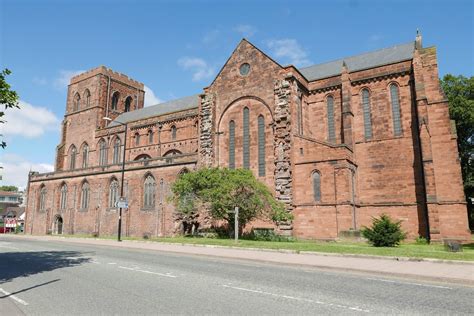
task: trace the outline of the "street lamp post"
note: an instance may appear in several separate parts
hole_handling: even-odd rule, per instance
[[[125,163],[125,159],[126,145],[127,137],[128,123],[124,123],[115,120],[114,122],[124,126],[125,129],[124,134],[123,150],[122,159],[121,180],[121,185],[120,200],[124,199],[123,198],[124,192],[124,181]],[[121,238],[122,218],[122,207],[119,207],[118,231],[118,234],[117,241],[122,242]],[[110,122],[112,119],[108,117],[104,117],[103,119]]]

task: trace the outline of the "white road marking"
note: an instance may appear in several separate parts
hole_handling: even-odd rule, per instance
[[[18,250],[21,249],[13,246],[0,245],[0,248],[4,248],[9,249]]]
[[[318,304],[320,305],[331,306],[340,308],[347,309],[360,312],[364,312],[368,313],[371,311],[364,309],[363,309],[357,306],[349,306],[331,303],[314,300],[309,299],[290,296],[267,292],[259,290],[248,289],[246,288],[236,287],[228,285],[221,285],[224,287],[234,289],[236,290],[250,292],[265,295],[284,298],[294,300],[301,301]]]
[[[1,288],[0,287],[0,292],[4,294],[10,298],[16,301],[21,304],[26,306],[29,305],[28,303],[23,300],[19,298],[14,295],[10,295],[12,294],[8,292]]]
[[[383,282],[392,283],[404,285],[412,285],[426,287],[436,288],[452,290],[452,288],[450,287],[435,285],[423,284],[419,283],[403,282],[396,281],[392,280],[382,279],[372,278],[368,278],[366,279],[371,280]]]
[[[126,267],[122,266],[118,266],[119,268],[128,270],[133,271],[140,272],[144,273],[157,275],[165,277],[173,278],[177,278],[177,276],[175,276],[170,273],[165,273],[167,274],[160,273],[144,270],[139,269],[135,268]]]
[[[115,265],[117,263],[112,262],[107,264],[111,265]]]
[[[96,261],[89,261],[92,263],[96,264],[100,264],[100,262]]]

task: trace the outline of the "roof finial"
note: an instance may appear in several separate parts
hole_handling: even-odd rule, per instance
[[[422,37],[421,33],[418,28],[417,28],[415,44],[415,49],[421,49],[422,47]]]

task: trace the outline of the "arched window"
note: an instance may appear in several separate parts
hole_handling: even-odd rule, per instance
[[[150,175],[149,175],[145,178],[144,185],[144,208],[153,208],[155,205],[155,199],[156,183],[154,178]]]
[[[335,129],[334,107],[334,99],[332,96],[328,96],[327,99],[327,110],[328,130],[328,141],[331,143],[335,143],[336,138]]]
[[[135,133],[135,145],[138,146],[140,145],[140,135],[137,131],[137,133]]]
[[[75,169],[76,163],[76,159],[77,151],[75,146],[73,144],[70,149],[70,169],[73,170]]]
[[[73,111],[78,111],[80,108],[80,97],[79,93],[76,93],[74,97],[73,104]]]
[[[82,168],[87,168],[88,166],[89,152],[89,148],[87,144],[84,144],[82,150]]]
[[[315,202],[320,202],[321,200],[321,176],[319,172],[315,171],[312,175],[313,189],[313,197]]]
[[[45,186],[42,186],[40,190],[40,194],[39,209],[40,211],[44,211],[46,208],[46,197],[47,191]]]
[[[243,167],[247,169],[250,167],[250,145],[249,124],[249,110],[246,106],[243,110]]]
[[[162,156],[165,157],[178,155],[182,155],[182,151],[181,153],[180,151],[175,149],[172,149],[168,151]]]
[[[393,121],[394,133],[395,136],[400,136],[402,133],[401,117],[400,110],[399,93],[398,86],[395,84],[391,84],[390,87],[391,100]]]
[[[67,185],[65,184],[63,184],[60,191],[60,209],[62,210],[66,209],[67,205]]]
[[[131,108],[132,99],[130,96],[126,98],[125,105],[125,112],[129,112]]]
[[[82,185],[81,194],[81,209],[87,209],[89,205],[90,188],[88,182],[84,182]]]
[[[235,169],[235,123],[233,120],[229,122],[229,168],[231,169]]]
[[[265,128],[264,119],[263,115],[259,115],[258,120],[258,172],[259,176],[265,176]]]
[[[151,159],[151,157],[147,154],[142,154],[138,156],[134,159],[134,161],[147,160]]]
[[[370,98],[370,94],[368,90],[369,89],[363,89],[362,92],[362,105],[363,111],[364,127],[364,131],[365,139],[369,141],[372,137],[372,126],[371,119]]]
[[[175,140],[176,138],[177,129],[175,125],[172,125],[171,128],[171,136],[172,140]]]
[[[109,208],[115,208],[116,206],[116,202],[118,201],[119,195],[119,185],[117,180],[115,179],[113,179],[110,184],[109,189]]]
[[[153,144],[153,132],[154,131],[150,130],[148,132],[148,142],[149,144]]]
[[[100,166],[104,166],[107,165],[107,145],[105,140],[103,139],[102,138],[99,142],[99,164]]]
[[[87,88],[84,94],[85,102],[85,106],[86,108],[90,107],[90,101],[91,95],[89,90]]]
[[[114,141],[113,150],[113,164],[117,164],[120,163],[121,145],[121,141],[119,137],[116,137]]]
[[[119,98],[120,96],[119,92],[115,92],[112,97],[112,103],[111,108],[113,111],[117,111],[118,107]]]

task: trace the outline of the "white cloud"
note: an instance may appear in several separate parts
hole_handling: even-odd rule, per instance
[[[208,44],[213,42],[218,39],[220,32],[219,30],[215,29],[216,30],[212,30],[206,33],[203,38],[202,41],[204,44]]]
[[[240,24],[233,28],[233,30],[242,35],[243,37],[248,38],[252,36],[256,33],[257,29],[251,25],[245,24]]]
[[[15,154],[3,154],[1,161],[1,165],[4,169],[1,169],[2,179],[2,183],[5,185],[13,185],[25,189],[27,184],[29,171],[37,171],[41,173],[47,172],[51,172],[54,170],[54,166],[50,164],[46,163],[35,163],[31,162],[20,156]]]
[[[46,85],[48,83],[47,79],[40,77],[34,77],[32,80],[34,84],[42,86]]]
[[[162,100],[155,95],[153,91],[149,87],[145,85],[144,87],[145,95],[144,105],[145,107],[158,104],[163,102],[163,100]]]
[[[269,40],[267,43],[268,47],[272,50],[272,55],[277,58],[281,58],[286,61],[296,66],[307,66],[311,64],[308,58],[307,53],[295,39],[279,39],[277,40]]]
[[[45,108],[32,105],[24,101],[20,100],[19,103],[20,109],[14,108],[6,110],[3,118],[6,122],[4,124],[0,124],[0,134],[7,136],[18,135],[29,138],[36,138],[48,131],[59,131],[60,121],[53,112]]]
[[[211,78],[215,74],[214,68],[208,65],[206,61],[200,58],[194,57],[183,57],[178,60],[178,65],[182,67],[185,70],[189,70],[193,72],[192,81],[199,81]]]
[[[75,71],[71,70],[60,70],[58,76],[55,80],[54,78],[53,84],[55,88],[61,90],[65,88],[69,85],[70,81],[71,78],[75,76],[84,72],[86,71],[84,70],[79,70]]]

